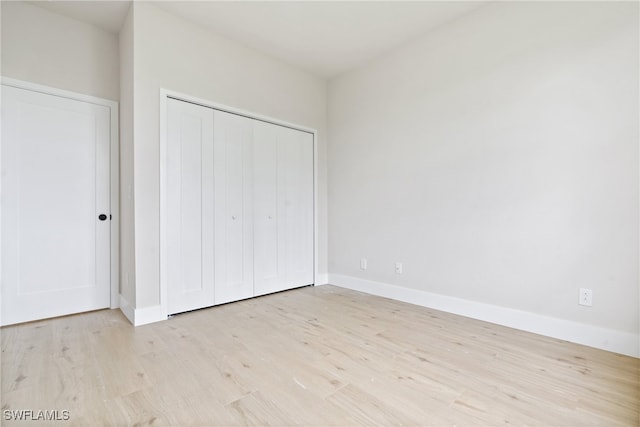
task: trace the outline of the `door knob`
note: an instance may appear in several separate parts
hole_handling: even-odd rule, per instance
[[[107,219],[107,215],[104,214],[100,214],[98,217],[99,220],[101,221],[105,221]]]

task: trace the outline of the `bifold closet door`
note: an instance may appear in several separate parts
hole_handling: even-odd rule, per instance
[[[312,284],[314,280],[313,269],[314,251],[313,232],[313,134],[259,121],[254,121],[254,135],[253,154],[254,176],[253,184],[254,196],[254,282],[255,296]]]
[[[168,308],[170,314],[231,302],[313,283],[314,241],[313,134],[177,100],[169,99],[167,115],[167,164],[166,237]]]
[[[214,227],[213,135],[214,123],[214,113],[212,109],[180,101],[168,99],[167,139],[167,268],[168,290],[168,313],[172,314],[214,305],[213,239]]]
[[[237,115],[214,110],[214,165],[215,187],[215,305],[247,298],[254,296],[253,273],[253,193],[252,189],[253,159],[253,120]]]

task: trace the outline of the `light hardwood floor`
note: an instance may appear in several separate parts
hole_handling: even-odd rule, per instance
[[[2,328],[2,425],[111,426],[177,425],[210,426],[262,425],[283,426],[365,425],[376,426],[415,425],[451,425],[638,426],[640,401],[639,374],[640,360],[336,287],[326,286],[305,288],[175,316],[169,321],[133,328],[118,310],[106,310]],[[69,410],[70,420],[32,423],[6,420],[5,410]]]

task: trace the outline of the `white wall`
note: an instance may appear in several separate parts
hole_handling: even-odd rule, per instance
[[[637,336],[639,329],[639,130],[638,3],[591,2],[498,2],[481,8],[372,63],[329,82],[329,276],[363,284],[365,280],[522,311]],[[578,288],[593,289],[593,308],[578,306]],[[404,262],[403,275],[394,274],[394,261]],[[361,256],[369,259],[367,271],[358,269]]]
[[[133,139],[134,127],[134,114],[133,110],[134,92],[133,72],[134,68],[133,39],[133,8],[130,9],[119,35],[120,63],[120,211],[120,294],[126,299],[125,308],[127,303],[135,308],[136,299],[135,278],[135,259],[134,255],[135,249],[134,198],[133,194],[134,180],[134,160],[133,155],[134,143]]]
[[[136,308],[140,309],[159,305],[159,89],[164,88],[316,129],[319,137],[320,225],[320,272],[326,272],[326,177],[325,173],[326,115],[326,82],[281,62],[217,36],[163,11],[149,3],[135,2],[133,27],[134,49],[134,162]]]
[[[2,15],[1,72],[3,76],[108,99],[119,100],[119,49],[117,36],[96,27],[46,10],[23,2],[9,2],[1,1]]]

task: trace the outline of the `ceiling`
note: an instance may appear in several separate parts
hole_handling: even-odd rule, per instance
[[[52,1],[28,1],[28,3],[36,5],[56,13],[70,17],[93,25],[115,34],[119,33],[126,17],[131,3],[131,1],[121,1],[117,0],[105,1]]]
[[[484,1],[244,1],[156,1],[155,5],[164,10],[208,29],[213,32],[325,78],[330,78],[369,61],[427,32],[483,5]],[[47,9],[100,27],[116,34],[121,27],[129,7],[130,1],[37,1],[31,2]]]

